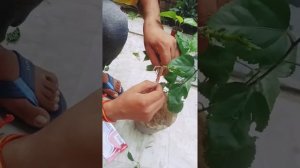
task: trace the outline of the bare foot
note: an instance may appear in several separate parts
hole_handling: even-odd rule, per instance
[[[38,127],[42,127],[46,125],[50,120],[49,112],[56,111],[59,107],[59,97],[58,82],[56,76],[52,73],[42,69],[39,67],[35,67],[34,86],[34,92],[36,97],[38,101],[38,106],[35,106],[26,99],[6,98],[0,98],[0,106],[9,112],[13,113],[15,115],[20,118],[28,124],[32,126]],[[0,46],[0,81],[13,81],[17,79],[20,75],[19,64],[17,57],[15,53]]]
[[[120,93],[121,95],[122,89],[121,82],[119,80],[112,78],[113,83],[110,83],[112,85],[113,89],[108,89],[107,87],[103,87],[103,91],[107,94],[113,98],[115,98],[119,96]],[[109,74],[105,73],[103,73],[102,78],[103,85],[104,84],[109,84],[110,81],[109,80]]]

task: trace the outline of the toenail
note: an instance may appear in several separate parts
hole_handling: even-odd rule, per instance
[[[35,122],[34,120],[36,126],[44,126],[49,122],[49,118],[43,115],[39,115],[35,118]]]
[[[112,96],[115,98],[118,97],[118,93],[116,93]]]

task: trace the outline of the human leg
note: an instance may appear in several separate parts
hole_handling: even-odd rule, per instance
[[[117,56],[120,53],[124,46],[127,39],[128,33],[128,22],[126,14],[122,12],[118,6],[109,0],[104,0],[103,3],[103,13],[102,11],[103,17],[102,15],[103,21],[103,64],[105,65],[109,65]]]

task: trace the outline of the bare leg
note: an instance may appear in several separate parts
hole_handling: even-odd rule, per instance
[[[100,166],[102,155],[100,151],[101,147],[100,138],[101,131],[100,124],[101,120],[99,112],[100,107],[101,95],[100,91],[97,91],[64,113],[50,124],[43,129],[34,134],[13,141],[5,146],[3,150],[3,157],[6,164],[7,168],[13,168],[17,167],[28,168],[58,168],[62,167],[83,168],[81,167],[95,168]]]

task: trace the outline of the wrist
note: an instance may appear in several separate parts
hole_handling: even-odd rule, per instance
[[[154,17],[147,17],[149,18],[145,18],[144,21],[144,27],[148,27],[146,28],[151,27],[158,27],[163,28],[162,24],[161,23],[160,19],[158,19]]]
[[[114,122],[118,120],[122,119],[121,114],[119,110],[119,108],[117,108],[117,105],[114,100],[110,100],[112,101],[109,101],[103,104],[103,107],[102,107],[105,113],[107,118],[112,121]]]

